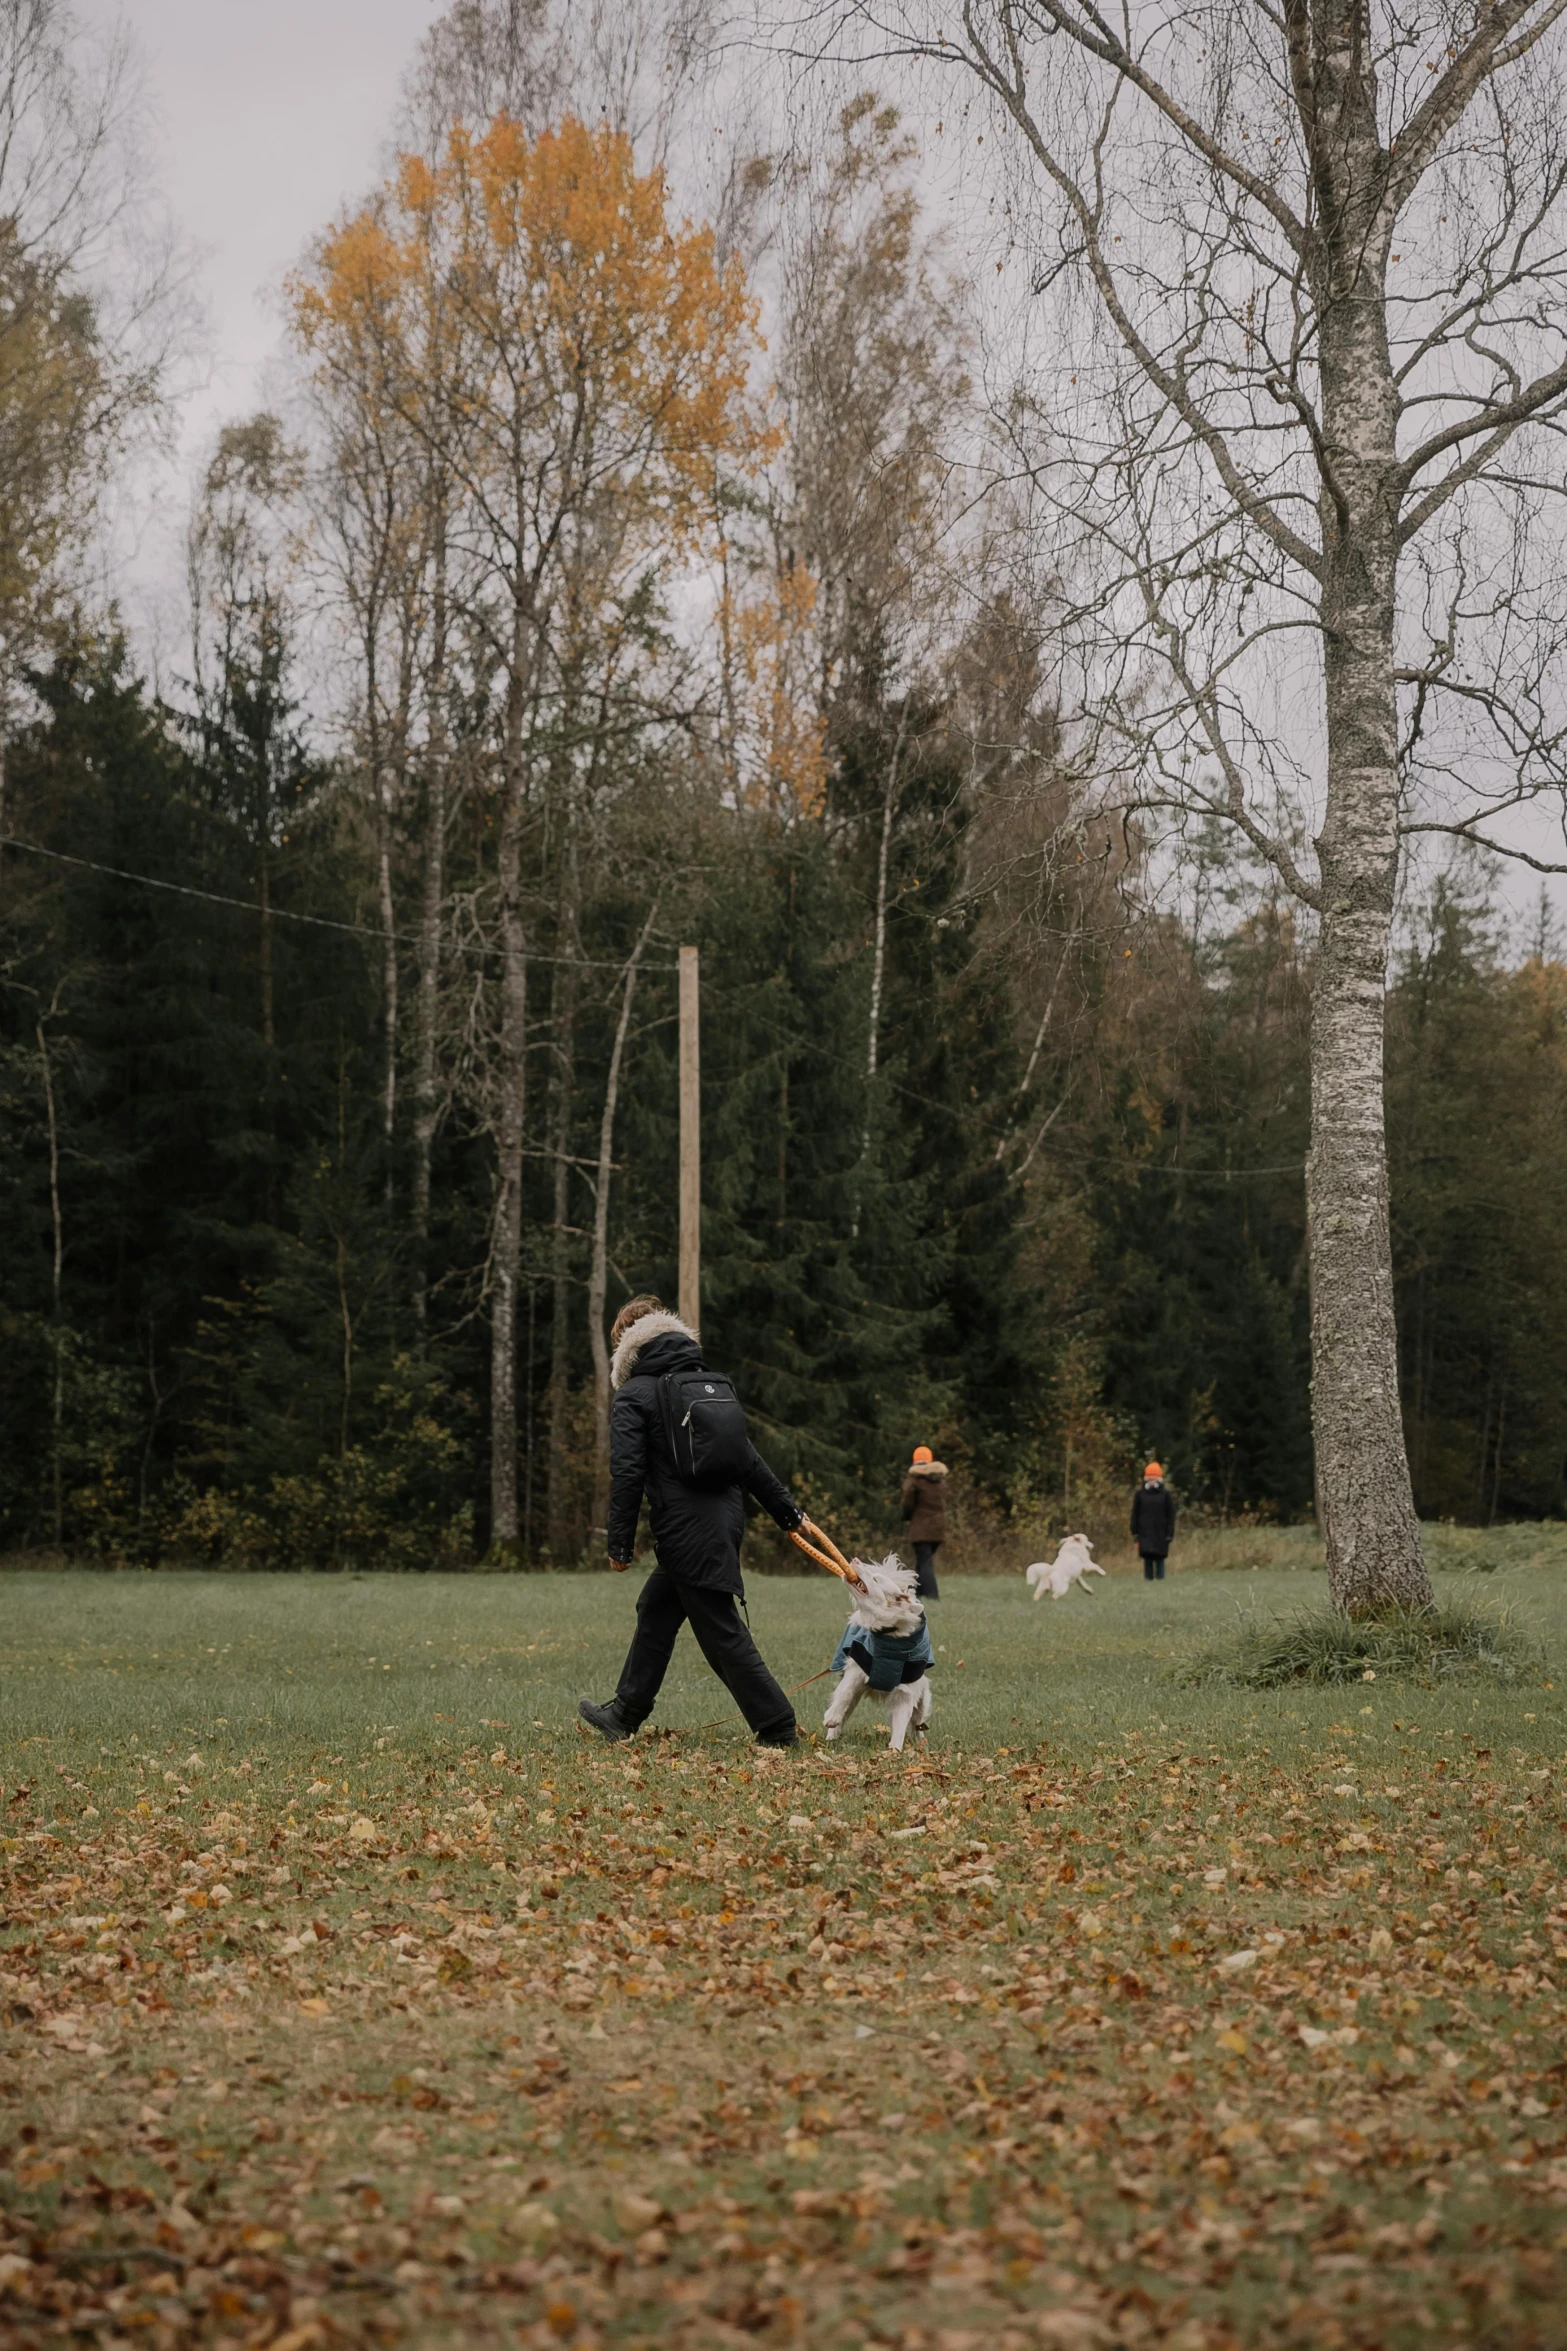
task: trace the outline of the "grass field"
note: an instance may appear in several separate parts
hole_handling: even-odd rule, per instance
[[[684,1642],[652,1738],[612,1751],[576,1730],[575,1699],[613,1686],[635,1591],[612,1579],[10,1574],[0,1580],[0,1751],[6,1895],[0,1966],[0,2335],[20,2345],[562,2344],[568,2347],[895,2344],[905,2351],[1254,2346],[1567,2346],[1567,1783],[1567,1575],[1558,1542],[1535,1529],[1433,1541],[1439,1583],[1513,1613],[1539,1660],[1518,1682],[1246,1694],[1182,1686],[1178,1668],[1241,1612],[1320,1602],[1298,1532],[1156,1587],[1115,1575],[1090,1598],[1034,1605],[1017,1579],[954,1578],[934,1615],[938,1709],[928,1750],[893,1759],[868,1707],[841,1748],[759,1756]],[[836,1586],[753,1580],[752,1623],[788,1686],[821,1670],[842,1619]],[[799,1697],[811,1725],[831,1684]]]

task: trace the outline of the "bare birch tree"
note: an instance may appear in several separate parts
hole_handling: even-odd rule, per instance
[[[398,348],[386,381],[404,424],[427,443],[443,484],[446,591],[496,711],[484,799],[494,858],[487,891],[491,1016],[479,1019],[480,1116],[495,1144],[495,1200],[490,1251],[492,1544],[506,1550],[517,1544],[517,1349],[529,1071],[529,960],[534,947],[535,877],[564,812],[568,837],[583,744],[601,745],[605,682],[648,631],[654,586],[711,535],[714,473],[756,464],[769,439],[748,397],[756,311],[739,266],[719,267],[711,232],[670,222],[662,174],[638,172],[628,137],[569,118],[533,139],[504,112],[481,133],[454,125],[438,165],[410,155],[372,205],[329,235],[293,291],[300,340],[314,349],[368,315]],[[423,361],[430,335],[420,290],[442,283],[442,401],[432,411]],[[564,953],[577,953],[571,916]]]
[[[367,810],[373,847],[377,917],[381,932],[382,1051],[381,1119],[389,1187],[397,1122],[401,993],[394,863],[396,830],[407,794],[415,696],[421,667],[422,563],[419,450],[371,384],[344,382],[340,373],[331,387],[339,397],[327,407],[324,477],[315,501],[319,536],[329,550],[332,591],[352,630],[358,677],[350,699],[351,761]]]
[[[1471,0],[1398,9],[1361,0],[1102,8],[1093,0],[967,0],[945,13],[916,0],[850,0],[831,16],[854,53],[914,57],[991,102],[960,117],[968,140],[999,130],[1015,164],[1007,201],[1058,363],[1012,414],[1015,456],[1044,501],[1068,579],[1061,629],[1078,668],[1079,757],[1124,779],[1123,806],[1223,814],[1316,917],[1308,1210],[1311,1249],[1314,1431],[1333,1603],[1350,1613],[1429,1602],[1399,1410],[1382,1093],[1384,998],[1402,843],[1425,827],[1466,833],[1561,791],[1563,726],[1550,664],[1560,642],[1558,426],[1567,396],[1567,111],[1562,84],[1564,0]],[[1484,836],[1535,854],[1539,843],[1487,827]]]
[[[412,244],[401,272],[390,269],[376,232],[318,256],[331,281],[331,299],[304,274],[291,284],[296,337],[309,362],[319,470],[315,520],[338,606],[348,616],[357,680],[350,696],[354,766],[363,782],[375,846],[378,908],[383,936],[383,1130],[389,1147],[396,1140],[400,1071],[407,1028],[412,1310],[421,1341],[427,1329],[432,1158],[443,1104],[439,1038],[447,880],[447,836],[456,800],[451,717],[454,670],[451,534],[454,491],[444,449],[458,345],[451,323],[450,253],[438,238]],[[402,1019],[394,866],[398,832],[410,837],[417,904],[414,1004],[411,1024]]]

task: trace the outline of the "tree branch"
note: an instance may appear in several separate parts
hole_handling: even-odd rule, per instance
[[[1548,0],[1539,21],[1516,42],[1507,38],[1525,19],[1538,0],[1505,0],[1503,5],[1481,1],[1481,25],[1467,46],[1452,62],[1392,145],[1387,193],[1391,217],[1395,217],[1416,189],[1439,143],[1457,123],[1484,81],[1528,52],[1567,11],[1567,0]]]
[[[1457,447],[1477,434],[1487,435],[1481,446],[1421,498],[1399,527],[1399,545],[1404,546],[1464,482],[1478,476],[1521,426],[1539,417],[1555,400],[1567,398],[1567,364],[1566,360],[1519,393],[1518,397],[1481,415],[1465,419],[1433,435],[1401,464],[1393,478],[1401,498],[1418,472],[1444,450]]]
[[[1191,676],[1180,631],[1159,612],[1145,575],[1144,598],[1150,624],[1162,641],[1164,654],[1198,719],[1211,751],[1223,774],[1226,791],[1224,813],[1269,863],[1302,902],[1320,911],[1321,892],[1304,877],[1287,847],[1258,823],[1246,803],[1245,779],[1225,737],[1220,721],[1213,679],[1201,685]]]
[[[1286,555],[1317,580],[1323,578],[1321,558],[1311,546],[1283,520],[1271,503],[1246,481],[1224,437],[1177,376],[1160,361],[1141,336],[1124,305],[1100,240],[1097,216],[1079,184],[1044,140],[1027,103],[1021,57],[1015,52],[1010,80],[973,34],[980,77],[1003,104],[1076,219],[1088,267],[1105,308],[1126,349],[1212,459],[1225,488],[1236,505]],[[972,0],[965,0],[965,19],[971,16]]]
[[[1138,90],[1215,170],[1262,205],[1297,252],[1305,250],[1307,230],[1283,198],[1213,137],[1139,61],[1092,4],[1092,0],[1078,0],[1086,26],[1056,0],[1032,0],[1038,15]],[[1000,11],[1009,51],[1017,52],[1013,0],[1001,0]],[[974,25],[973,0],[964,0],[964,22],[972,47],[989,58]]]
[[[1398,829],[1401,836],[1419,833],[1439,833],[1460,839],[1494,854],[1525,865],[1545,875],[1567,874],[1567,861],[1545,861],[1524,850],[1492,840],[1474,830],[1472,823],[1451,824],[1428,820],[1400,824]]]

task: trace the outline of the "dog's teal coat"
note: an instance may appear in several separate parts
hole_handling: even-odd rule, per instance
[[[918,1679],[935,1664],[928,1625],[923,1619],[914,1633],[902,1635],[881,1631],[868,1631],[852,1623],[846,1628],[832,1660],[831,1671],[840,1673],[851,1660],[867,1674],[872,1690],[883,1694]]]

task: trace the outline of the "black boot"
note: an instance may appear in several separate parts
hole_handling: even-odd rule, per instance
[[[599,1731],[606,1740],[615,1743],[631,1738],[635,1733],[622,1719],[613,1702],[601,1705],[583,1698],[578,1707],[579,1717]]]

